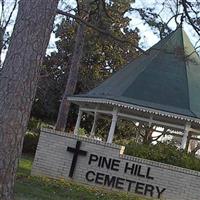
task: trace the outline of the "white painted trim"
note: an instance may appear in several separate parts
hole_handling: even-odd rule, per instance
[[[80,108],[78,114],[78,115],[76,123],[74,130],[74,134],[77,135],[78,135],[78,131],[80,127],[81,119],[83,112]]]
[[[200,124],[200,119],[192,117],[184,116],[185,115],[176,114],[164,111],[162,111],[154,109],[141,106],[139,106],[131,104],[120,102],[113,100],[97,98],[93,98],[77,97],[70,97],[66,98],[70,101],[85,102],[95,103],[110,104],[114,106],[122,107],[124,108],[133,109],[139,111],[150,113],[158,115],[167,117],[172,118],[183,120],[190,122],[194,122]]]
[[[185,127],[183,126],[172,124],[156,120],[146,118],[142,117],[135,116],[122,113],[118,112],[118,116],[121,117],[132,119],[136,121],[141,121],[149,123],[151,120],[151,123],[154,123],[160,125],[166,126],[170,128],[181,129],[179,130],[184,130]],[[82,108],[84,107],[80,108],[82,111],[89,112],[95,112],[95,111],[99,113],[107,114],[112,115],[113,113],[113,111],[99,110],[88,108]]]
[[[149,124],[149,128],[150,128],[153,122],[153,117],[154,116],[150,115]]]
[[[112,143],[113,139],[116,126],[118,117],[118,113],[116,108],[114,108],[113,111],[112,121],[111,124],[107,140],[107,143]]]
[[[181,129],[179,130],[184,130],[184,126],[172,124],[164,122],[163,122],[156,120],[145,118],[131,115],[120,113],[118,113],[118,117],[119,116],[132,119],[140,121],[144,121],[150,123],[148,122],[154,123],[158,125],[161,125],[166,126],[170,128]]]
[[[191,126],[191,124],[190,123],[186,123],[183,137],[182,138],[181,145],[181,149],[185,149],[187,144],[189,131]]]
[[[189,128],[189,131],[200,135],[200,130],[195,129],[193,128]]]
[[[80,110],[82,110],[84,112],[95,112],[95,111],[99,113],[107,114],[112,115],[113,111],[109,111],[96,109],[85,108],[81,107]]]
[[[92,127],[90,132],[90,136],[93,137],[95,136],[96,127],[98,118],[98,112],[95,111],[94,114],[94,118]]]

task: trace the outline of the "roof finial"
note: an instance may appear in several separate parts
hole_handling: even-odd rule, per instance
[[[181,16],[181,21],[179,26],[182,28],[183,23],[185,16],[183,12]]]

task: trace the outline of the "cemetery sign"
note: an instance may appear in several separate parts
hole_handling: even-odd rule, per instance
[[[92,139],[69,134],[49,129],[43,129],[41,133],[37,150],[32,169],[32,175],[46,176],[58,179],[71,179],[75,181],[96,187],[101,187],[113,190],[133,193],[147,197],[151,197],[155,199],[178,200],[200,200],[200,195],[199,191],[200,185],[200,173],[195,171],[185,169],[148,160],[138,158],[126,155],[123,155],[124,147],[114,144],[110,144]]]

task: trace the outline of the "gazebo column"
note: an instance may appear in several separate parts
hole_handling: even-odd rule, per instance
[[[94,119],[92,128],[90,133],[90,137],[94,137],[96,129],[96,128],[98,117],[99,114],[95,111],[94,115]]]
[[[82,114],[83,113],[81,109],[79,109],[78,115],[75,127],[74,132],[75,135],[79,134],[78,133],[78,131],[80,127],[80,125]]]
[[[190,123],[186,123],[184,131],[184,133],[181,143],[181,149],[185,149],[186,147],[188,138],[189,130],[191,126],[191,124]]]
[[[112,143],[114,134],[117,121],[118,116],[117,115],[117,109],[114,109],[113,112],[112,120],[111,125],[108,136],[107,141],[107,143]]]

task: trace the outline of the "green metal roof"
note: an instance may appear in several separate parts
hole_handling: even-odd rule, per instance
[[[104,82],[86,94],[72,96],[79,98],[85,97],[98,99],[97,98],[113,100],[153,109],[159,110],[191,117],[200,118],[200,59],[184,30],[180,27],[147,51],[146,53],[124,67],[109,78]]]

